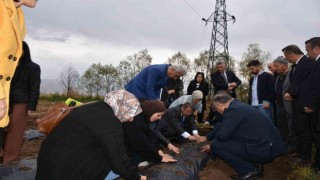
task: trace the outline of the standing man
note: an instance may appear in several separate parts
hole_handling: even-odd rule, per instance
[[[271,122],[273,122],[272,117],[272,105],[274,102],[275,97],[274,80],[273,75],[262,70],[261,63],[257,60],[251,60],[247,65],[252,75],[249,82],[249,104],[256,108],[257,109],[265,115],[270,121]]]
[[[176,79],[182,76],[186,75],[187,70],[185,66],[181,65],[160,64],[156,64],[154,65],[150,65],[146,67],[140,72],[131,80],[125,85],[125,90],[126,90],[133,94],[139,99],[140,103],[146,100],[160,100],[160,92],[161,88],[164,88],[167,84],[168,78],[172,79]]]
[[[291,101],[285,100],[284,99],[284,95],[287,91],[290,85],[288,61],[281,56],[276,59],[273,62],[275,70],[275,71],[278,75],[275,81],[275,87],[276,99],[275,97],[276,103],[275,101],[277,112],[276,114],[277,118],[277,126],[281,136],[284,142],[287,146],[287,154],[291,154],[299,152],[298,151],[297,138],[296,131],[294,128],[292,124],[292,108]]]
[[[297,158],[289,162],[290,164],[301,165],[309,165],[311,161],[312,143],[312,138],[311,136],[312,132],[310,124],[314,117],[314,113],[310,114],[306,113],[301,105],[306,103],[308,100],[308,91],[304,90],[307,90],[309,85],[308,80],[310,73],[314,65],[314,61],[305,56],[298,46],[294,45],[290,45],[282,49],[282,51],[286,59],[292,64],[292,68],[289,74],[290,84],[289,88],[285,94],[284,99],[288,101],[292,101],[293,123],[294,128],[296,128],[297,132],[298,141],[300,158]]]
[[[232,96],[232,97],[236,98],[236,89],[240,84],[241,86],[241,80],[235,75],[233,71],[227,70],[226,69],[226,63],[223,61],[218,61],[216,64],[216,70],[211,76],[211,81],[214,87],[214,94],[221,90],[227,90]]]
[[[306,112],[310,114],[314,114],[315,118],[311,120],[311,126],[313,141],[317,149],[314,162],[313,167],[318,174],[319,174],[320,170],[320,132],[319,134],[320,128],[319,114],[320,96],[320,37],[315,37],[306,41],[306,50],[308,55],[311,59],[315,60],[315,64],[312,70],[311,74],[309,78],[310,82],[309,84],[307,93],[309,98],[308,99],[307,104],[303,107],[305,111]]]

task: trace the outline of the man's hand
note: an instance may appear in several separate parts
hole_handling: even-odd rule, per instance
[[[233,83],[230,83],[229,87],[233,87],[233,88],[237,87],[237,84],[235,82],[231,82]]]
[[[191,135],[191,137],[190,135],[187,139],[190,141],[196,141],[197,139],[197,138]]]
[[[291,101],[293,100],[292,96],[288,93],[285,93],[284,98],[284,100]]]
[[[235,88],[230,86],[226,89],[229,91],[233,90]]]
[[[310,113],[314,111],[313,109],[306,107],[304,107],[304,109],[306,113]]]
[[[206,145],[204,146],[201,147],[201,152],[210,152],[210,145]]]
[[[147,180],[147,176],[141,176],[140,180]]]
[[[173,145],[174,144],[169,143],[167,146],[167,148],[177,154],[181,153],[180,152],[180,149]]]
[[[170,96],[170,94],[174,94],[175,92],[175,90],[168,90],[167,92]]]
[[[5,98],[1,99],[0,100],[0,119],[1,121],[4,116],[5,116],[7,112],[7,108]]]
[[[197,138],[197,143],[206,142],[207,141],[207,137],[205,136],[199,136],[201,137]]]
[[[197,139],[201,137],[199,134],[194,134],[193,136],[197,138]]]

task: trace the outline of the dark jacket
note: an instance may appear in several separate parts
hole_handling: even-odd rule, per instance
[[[314,61],[310,60],[307,56],[303,56],[298,63],[297,65],[296,63],[294,70],[292,74],[292,78],[290,78],[290,84],[289,88],[287,92],[295,99],[297,99],[300,94],[304,93],[301,89],[302,85],[304,84],[308,77],[314,65]]]
[[[316,111],[318,111],[320,106],[320,58],[318,58],[312,71],[311,76],[311,81],[309,85],[311,92],[309,95],[309,100],[306,106],[311,108]]]
[[[275,96],[274,77],[270,73],[264,72],[262,74],[258,75],[257,91],[259,104],[262,104],[262,101],[265,100],[270,101],[268,102],[274,103],[275,101]],[[249,102],[247,103],[251,104],[252,102],[252,91],[253,77],[251,77],[249,83]]]
[[[175,107],[167,109],[159,122],[159,124],[157,128],[161,133],[165,134],[164,132],[166,131],[175,132],[176,135],[180,135],[187,131],[187,130],[183,128],[183,126],[184,124],[192,129],[191,130],[197,130],[197,128],[194,119],[190,116],[185,117],[184,122],[180,126],[182,116],[181,111],[181,106],[176,106],[178,107]]]
[[[40,92],[40,85],[41,81],[40,76],[41,71],[39,65],[33,62],[32,62],[28,45],[24,42],[23,43],[23,49],[24,53],[22,57],[20,58],[19,63],[16,69],[15,73],[11,82],[10,95],[10,102],[11,104],[20,103],[27,103],[27,106],[28,110],[35,111],[37,106]]]
[[[95,102],[75,109],[63,120],[57,126],[47,137],[43,142],[40,149],[38,157],[37,166],[36,180],[62,180],[66,179],[101,180],[105,178],[111,170],[115,173],[126,179],[140,179],[140,177],[133,169],[129,157],[127,156],[122,127],[120,121],[114,114],[114,112],[110,106],[103,102]]]
[[[235,100],[230,103],[228,108],[224,112],[223,117],[223,121],[219,125],[215,131],[214,139],[225,142],[229,140],[242,142],[246,148],[248,153],[264,157],[268,157],[272,159],[279,155],[283,153],[285,149],[283,142],[279,133],[272,123],[266,118],[263,114],[253,107],[240,101]]]
[[[208,95],[209,91],[209,84],[206,82],[204,76],[205,78],[204,73],[200,72],[197,72],[197,73],[194,80],[192,80],[188,86],[187,91],[187,95],[192,95],[193,91],[198,90],[199,90],[203,93],[202,106],[202,111],[203,113],[206,109],[206,96]],[[196,77],[199,75],[197,74],[202,74],[203,78],[203,80],[200,84],[198,88],[197,89],[197,84]]]
[[[125,90],[126,90],[135,95],[138,99],[155,100],[160,99],[160,90],[167,85],[167,70],[169,66],[169,64],[156,64],[154,65],[150,65],[146,67],[140,72],[131,80],[125,85]]]
[[[318,82],[314,81],[319,77],[316,76],[320,74],[317,71],[317,64],[315,64],[315,61],[305,56],[301,58],[297,65],[295,67],[294,73],[292,74],[292,78],[293,86],[289,85],[289,93],[292,92],[295,94],[295,100],[299,100],[299,109],[301,112],[305,112],[304,107],[309,105],[309,104],[315,102],[311,100],[311,96],[313,95],[313,90],[319,86],[320,86]],[[293,88],[295,89],[299,88],[298,92],[294,92]],[[295,88],[295,84],[300,84],[298,85],[300,86]]]
[[[216,71],[211,76],[211,81],[214,87],[214,93],[216,94],[218,91],[223,90],[227,90],[228,86],[228,84],[229,83],[235,82],[237,84],[237,88],[242,83],[240,79],[235,75],[233,71],[226,71],[226,73],[228,81],[229,82],[227,83],[224,78],[220,72]],[[235,98],[237,97],[236,93],[236,89],[234,89],[233,91],[232,89],[231,95]]]
[[[127,151],[130,156],[134,156],[138,155],[142,157],[148,161],[154,162],[156,163],[161,161],[162,157],[158,154],[158,150],[160,150],[160,144],[159,140],[155,134],[149,126],[149,121],[145,118],[143,113],[140,114],[136,116],[135,116],[133,121],[131,122],[127,122],[122,124],[123,130],[124,131],[125,143],[127,147]]]
[[[184,90],[183,89],[183,83],[181,79],[179,78],[177,79],[168,79],[168,85],[163,88],[161,96],[161,102],[162,100],[165,104],[166,108],[168,108],[173,101],[180,97],[180,91]],[[166,92],[170,90],[175,90],[175,93],[170,95]]]

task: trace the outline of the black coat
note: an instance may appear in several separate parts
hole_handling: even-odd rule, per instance
[[[270,73],[264,72],[262,74],[258,75],[257,91],[259,104],[262,104],[262,101],[265,100],[269,101],[269,102],[273,103],[275,102],[275,98],[274,77]],[[249,83],[249,102],[247,103],[251,104],[252,102],[252,91],[253,77],[251,77]]]
[[[192,95],[193,91],[198,90],[199,90],[203,93],[202,106],[202,111],[203,113],[206,109],[206,96],[208,95],[209,91],[209,85],[204,79],[203,81],[198,87],[197,89],[197,83],[196,78],[198,74],[202,74],[203,78],[204,76],[204,74],[200,72],[198,72],[195,77],[195,79],[190,82],[187,89],[187,95]]]
[[[299,102],[299,109],[301,112],[305,112],[304,107],[309,105],[309,103],[313,103],[315,101],[311,101],[311,97],[313,93],[312,91],[318,87],[316,86],[320,86],[318,82],[314,81],[317,79],[317,75],[320,75],[317,71],[317,66],[315,63],[315,61],[305,56],[303,56],[295,67],[294,71],[292,75],[291,83],[295,83],[294,84],[290,84],[288,91],[292,96],[293,98]]]
[[[39,65],[33,62],[32,62],[28,45],[24,42],[23,45],[24,54],[23,55],[20,59],[12,80],[11,82],[10,93],[10,102],[11,104],[20,103],[27,103],[27,106],[28,110],[35,111],[37,106],[40,92],[40,85],[41,81],[40,76],[41,71]]]
[[[180,94],[180,90],[181,92],[183,89],[183,83],[181,79],[179,78],[177,79],[168,79],[168,84],[162,89],[161,100],[162,101],[164,102],[166,107],[168,108],[172,102],[178,98],[179,98]],[[170,95],[167,92],[170,90],[175,90],[175,93]]]
[[[283,153],[285,149],[283,142],[279,133],[272,123],[260,112],[255,108],[249,105],[239,101],[235,100],[230,103],[228,108],[224,111],[222,123],[219,123],[219,127],[215,127],[215,134],[212,134],[213,138],[224,142],[229,140],[242,142],[246,148],[248,153],[257,155],[262,156],[267,156],[273,158]],[[272,146],[270,149],[270,144]]]
[[[178,107],[175,107],[167,109],[159,122],[157,129],[162,133],[165,131],[171,131],[176,132],[176,134],[180,135],[187,131],[186,129],[183,129],[183,127],[179,125],[180,121],[182,117],[181,110],[181,106],[176,106]],[[197,130],[196,123],[195,125],[195,120],[191,117],[193,116],[187,116],[184,121],[183,124],[185,124],[193,130]]]
[[[160,144],[159,140],[153,131],[149,126],[149,123],[144,116],[142,112],[140,115],[135,116],[133,121],[124,123],[122,125],[124,133],[126,148],[127,146],[127,151],[130,156],[134,156],[138,155],[142,157],[148,161],[154,162],[156,163],[161,161],[163,157],[159,155],[158,152],[160,149]]]
[[[136,174],[131,165],[131,161],[127,155],[124,140],[123,132],[120,121],[115,115],[111,107],[103,102],[96,102],[74,109],[47,137],[43,142],[40,149],[38,157],[37,166],[36,180],[62,180],[66,179],[101,180],[105,178],[111,170],[126,179],[140,179],[140,175]]]
[[[319,57],[315,64],[310,77],[311,81],[309,85],[311,92],[309,95],[309,100],[306,106],[311,108],[316,111],[320,110],[319,109],[320,103],[320,59]]]
[[[303,91],[301,91],[301,88],[307,79],[314,65],[314,61],[310,60],[307,56],[303,56],[298,63],[298,64],[295,65],[294,71],[292,75],[292,78],[290,78],[290,84],[289,88],[287,92],[295,99],[297,99],[299,95],[303,93]]]
[[[211,76],[211,81],[214,87],[214,93],[216,94],[218,91],[223,90],[227,90],[228,86],[228,84],[229,83],[235,82],[237,84],[237,88],[242,83],[240,79],[233,73],[235,72],[230,71],[226,71],[226,73],[228,81],[229,82],[227,83],[224,78],[220,72],[216,71]],[[231,95],[235,98],[237,97],[236,92],[236,87],[231,93]]]

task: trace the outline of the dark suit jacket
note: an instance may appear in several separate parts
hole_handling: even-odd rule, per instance
[[[227,90],[228,86],[228,84],[233,82],[237,83],[237,88],[242,83],[240,79],[233,73],[235,72],[230,71],[226,71],[227,79],[228,79],[228,83],[227,82],[226,83],[224,78],[220,72],[216,71],[211,76],[211,81],[214,87],[214,91],[215,95],[218,91],[223,90]],[[235,99],[236,97],[236,93],[235,89],[234,89],[231,94]]]
[[[157,128],[160,132],[166,131],[170,129],[170,130],[174,130],[176,132],[180,135],[187,131],[186,130],[182,128],[179,124],[182,117],[181,112],[181,106],[176,106],[178,107],[175,107],[167,109],[159,122],[159,124]],[[184,123],[189,125],[191,128],[192,126],[192,130],[197,130],[197,128],[194,119],[193,120],[192,116],[186,116],[184,122]]]
[[[318,58],[318,59],[313,67],[312,71],[309,77],[310,81],[309,85],[308,90],[310,90],[310,93],[306,93],[308,96],[309,101],[308,99],[306,106],[316,111],[320,110],[319,109],[320,103],[320,58]]]
[[[291,70],[287,73],[287,74],[284,81],[282,88],[282,97],[284,97],[284,95],[287,91],[290,85],[289,74]],[[288,100],[283,99],[283,104],[285,108],[286,112],[292,114],[292,105],[291,101],[286,101]],[[279,79],[280,75],[279,74],[276,78],[275,86],[276,84],[277,86]]]
[[[299,95],[300,95],[304,92],[301,90],[305,88],[306,87],[302,87],[307,85],[306,81],[314,65],[314,61],[310,60],[307,56],[303,56],[295,67],[292,77],[291,81],[290,79],[290,84],[289,88],[287,92],[295,99],[297,99]]]
[[[224,142],[229,140],[242,142],[246,148],[248,153],[261,156],[273,158],[283,153],[285,149],[283,142],[279,133],[272,123],[257,109],[249,105],[237,100],[235,100],[230,103],[229,107],[225,110],[223,116],[223,120],[216,131],[214,139]],[[272,148],[269,148],[271,144]]]
[[[270,101],[268,102],[274,103],[275,99],[275,94],[274,81],[274,76],[266,72],[261,73],[263,74],[258,75],[257,91],[258,95],[259,104],[262,104],[262,101],[265,100]],[[253,77],[251,77],[249,83],[249,104],[251,104],[252,100],[252,91]]]

